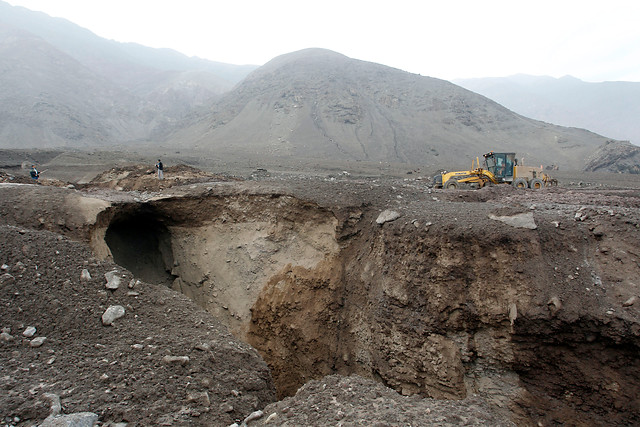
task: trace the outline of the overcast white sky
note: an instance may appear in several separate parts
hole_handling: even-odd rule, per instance
[[[188,55],[227,63],[261,65],[279,55],[310,47],[327,48],[354,58],[379,63],[412,72],[449,80],[460,78],[506,76],[519,73],[559,77],[570,75],[587,81],[640,80],[640,0],[415,0],[324,0],[320,1],[284,0],[7,0],[11,4],[65,18],[105,38],[160,48],[171,48]]]

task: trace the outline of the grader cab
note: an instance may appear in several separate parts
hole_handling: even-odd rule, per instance
[[[486,185],[509,184],[517,188],[524,188],[539,189],[546,186],[557,185],[557,181],[545,173],[539,168],[529,166],[519,165],[514,153],[498,153],[490,152],[483,155],[484,161],[482,167],[478,158],[473,161],[471,169],[466,171],[445,172],[435,177],[434,186],[438,188],[453,189],[463,188],[474,189],[481,188]]]

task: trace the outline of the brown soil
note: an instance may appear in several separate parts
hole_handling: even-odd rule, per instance
[[[228,425],[258,411],[248,425],[475,425],[632,425],[640,422],[640,301],[640,253],[637,248],[640,225],[640,186],[635,179],[589,175],[562,178],[560,187],[536,191],[500,186],[474,191],[432,190],[427,179],[291,173],[257,173],[246,181],[186,168],[166,172],[167,180],[159,182],[147,166],[108,170],[88,184],[74,184],[76,188],[0,183],[1,326],[13,338],[0,341],[0,413],[6,425],[33,425],[48,416],[47,392],[60,396],[64,413],[93,411],[104,426],[122,421],[135,425]],[[124,306],[125,316],[104,327],[100,317],[110,305]],[[107,291],[104,273],[116,269],[123,278],[120,289]],[[47,340],[38,348],[22,333],[31,325]],[[384,210],[396,211],[400,217],[381,224],[377,221]],[[92,275],[90,281],[80,278],[84,268]],[[189,356],[172,362],[164,356]]]

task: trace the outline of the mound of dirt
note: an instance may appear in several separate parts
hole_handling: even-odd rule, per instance
[[[255,350],[231,336],[224,326],[183,296],[164,287],[140,282],[127,271],[111,262],[93,259],[89,247],[52,233],[0,225],[0,299],[2,306],[0,313],[0,388],[0,418],[5,425],[38,425],[49,415],[50,395],[59,396],[63,414],[92,411],[104,425],[125,422],[135,425],[228,425],[273,401],[276,393],[267,367]],[[105,322],[106,312],[120,310],[124,317]]]
[[[331,375],[317,381],[311,381],[299,389],[295,396],[267,406],[263,411],[263,416],[251,426],[326,426],[333,425],[356,426],[464,426],[492,426],[499,427],[516,426],[512,422],[495,412],[487,403],[477,396],[461,400],[446,400],[424,399],[417,396],[403,396],[377,382],[356,376],[345,377],[336,375]]]
[[[73,186],[73,185],[56,179],[44,178],[40,177],[37,181],[28,176],[24,175],[15,175],[7,173],[0,171],[0,183],[26,184],[37,185],[53,186],[60,187]]]
[[[224,175],[211,173],[200,170],[187,165],[180,165],[165,167],[164,172],[164,179],[158,179],[155,169],[144,165],[134,165],[128,166],[116,167],[103,172],[90,181],[89,185],[83,186],[93,188],[97,187],[114,189],[122,191],[157,191],[175,186],[206,182],[226,182],[239,180],[238,178],[230,177]]]

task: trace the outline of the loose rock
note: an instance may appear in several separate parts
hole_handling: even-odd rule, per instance
[[[167,355],[163,357],[163,362],[169,364],[180,364],[185,365],[190,362],[190,358],[187,356],[175,356]]]
[[[8,284],[11,283],[15,282],[15,277],[8,273],[7,273],[0,275],[0,285]]]
[[[119,305],[115,305],[109,307],[102,316],[102,321],[103,325],[108,326],[112,324],[116,320],[124,316],[125,314],[125,308]]]
[[[384,223],[393,221],[401,217],[401,214],[395,211],[390,210],[386,210],[381,213],[380,214],[376,220],[376,223],[380,225],[384,224]]]
[[[37,337],[30,341],[30,346],[35,348],[40,347],[43,345],[46,339],[46,337]]]
[[[0,334],[0,341],[8,342],[13,340],[14,338],[10,333],[10,329],[8,328],[3,328],[3,330]]]
[[[114,270],[109,272],[105,273],[105,277],[107,281],[105,285],[106,288],[110,290],[116,290],[120,287],[121,279],[118,270]]]
[[[509,216],[497,216],[492,214],[488,216],[490,219],[499,221],[511,226],[518,228],[533,229],[537,228],[532,211],[525,213]]]

